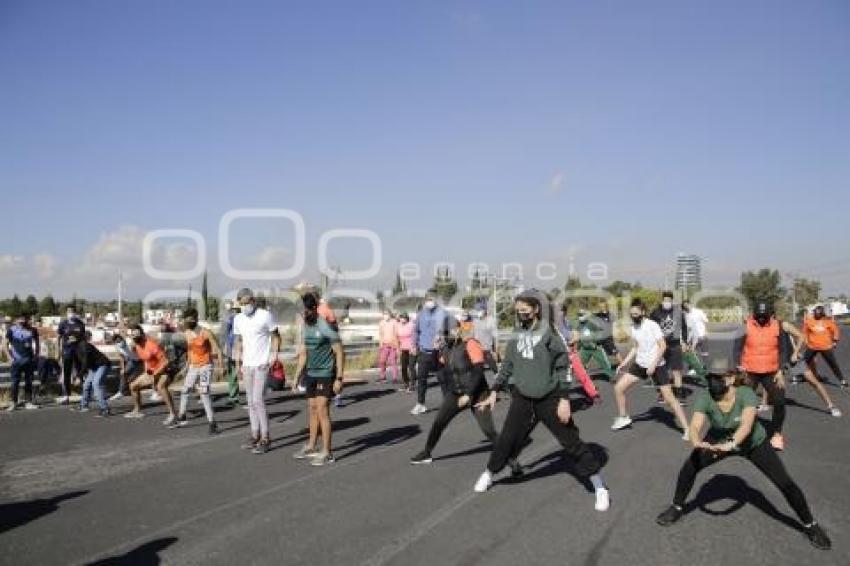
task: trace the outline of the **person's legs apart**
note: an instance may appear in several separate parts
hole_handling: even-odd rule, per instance
[[[534,407],[532,402],[518,394],[514,393],[512,397],[510,406],[501,432],[494,445],[486,468],[493,474],[500,472],[505,466],[510,458],[519,452],[517,448],[524,440],[529,433],[529,424],[534,418]]]
[[[748,457],[758,469],[764,473],[767,477],[782,493],[803,524],[810,525],[814,520],[803,492],[788,474],[783,463],[774,450],[767,442],[764,442],[752,450]]]
[[[427,438],[425,450],[430,454],[438,442],[445,429],[448,425],[461,410],[458,406],[458,397],[452,393],[445,397],[432,425]]]
[[[578,428],[572,419],[566,425],[557,417],[557,407],[561,399],[554,394],[534,403],[534,413],[560,443],[564,451],[564,455],[574,463],[576,474],[579,478],[586,479],[598,472],[601,467],[600,463],[580,437]]]
[[[685,462],[679,473],[674,496],[673,503],[680,508],[684,508],[687,497],[693,487],[697,475],[702,469],[719,461],[726,456],[717,453],[713,453],[706,450],[699,450],[695,449],[691,453],[689,457]]]

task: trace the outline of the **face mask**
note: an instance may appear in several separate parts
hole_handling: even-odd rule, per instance
[[[432,310],[436,307],[436,303],[433,301],[429,300],[424,303],[424,308],[428,310]]]
[[[255,305],[253,304],[249,304],[245,305],[241,305],[241,312],[247,316],[251,316],[255,311]]]
[[[588,317],[584,315],[580,316],[578,317],[579,322],[586,322],[588,319]]]
[[[73,313],[69,313],[66,318],[67,318],[68,321],[71,321],[75,319],[76,317],[77,316]]]
[[[770,319],[770,315],[765,313],[766,314],[757,314],[755,317],[756,322],[761,326],[765,326],[769,323]]]
[[[141,344],[143,341],[143,337],[139,335],[140,336],[133,336],[132,341],[137,344]]]
[[[727,392],[729,388],[724,379],[710,379],[708,383],[708,389],[711,396],[715,401],[722,399]]]
[[[186,320],[185,323],[186,327],[191,330],[194,330],[198,325],[197,321],[193,320]]]
[[[532,325],[534,317],[532,313],[528,312],[517,312],[517,317],[520,324],[523,328],[528,329]]]
[[[384,314],[383,316],[383,320],[385,321],[389,321],[390,320],[390,316],[388,314]]]
[[[663,309],[666,310],[671,310],[673,306],[673,303],[670,301],[663,301],[662,304]]]
[[[304,312],[304,319],[306,323],[312,325],[316,323],[318,319],[318,314],[317,310],[309,310]]]
[[[824,318],[825,316],[825,312],[819,309],[814,311],[814,318],[819,320]]]
[[[643,315],[640,315],[636,316],[632,315],[631,318],[635,326],[639,326],[642,322],[643,318]]]
[[[484,319],[486,317],[486,313],[482,312],[479,312],[477,315],[478,318],[480,319]]]

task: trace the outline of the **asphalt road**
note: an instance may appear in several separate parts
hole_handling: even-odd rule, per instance
[[[434,413],[414,418],[408,413],[414,399],[382,385],[349,387],[346,407],[334,411],[337,463],[318,469],[290,457],[304,440],[304,401],[285,392],[269,400],[274,450],[261,457],[239,450],[249,422],[246,410],[219,411],[223,434],[209,437],[202,416],[185,429],[167,430],[162,426],[163,406],[151,406],[149,417],[139,422],[116,417],[103,420],[57,407],[0,415],[0,564],[345,564],[465,564],[671,565],[688,564],[850,565],[850,516],[849,397],[832,382],[828,389],[848,417],[832,419],[808,386],[792,386],[786,429],[788,447],[782,458],[806,494],[815,514],[833,538],[834,547],[829,553],[811,548],[783,497],[744,459],[729,459],[699,476],[683,521],[665,530],[653,522],[670,501],[677,472],[688,452],[668,413],[657,406],[652,388],[635,388],[630,398],[635,427],[615,434],[609,428],[615,412],[609,383],[599,383],[605,403],[575,413],[583,438],[604,448],[610,458],[604,472],[612,494],[612,507],[606,514],[593,511],[593,496],[561,465],[554,440],[542,426],[521,458],[529,472],[522,481],[499,480],[487,494],[474,494],[471,487],[487,461],[488,446],[469,415],[461,415],[449,427],[430,466],[411,466],[408,459],[422,447]],[[840,360],[850,373],[850,348],[841,345]],[[439,405],[439,388],[429,390],[429,405]],[[496,419],[500,424],[508,403],[499,403]]]

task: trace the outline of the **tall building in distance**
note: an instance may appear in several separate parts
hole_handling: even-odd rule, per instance
[[[678,290],[682,290],[685,296],[689,296],[692,293],[700,290],[702,286],[701,259],[699,256],[682,253],[677,253],[675,287]]]

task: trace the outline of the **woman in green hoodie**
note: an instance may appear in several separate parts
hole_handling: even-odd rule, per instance
[[[519,326],[517,333],[508,343],[505,358],[490,395],[475,406],[480,410],[492,410],[497,400],[497,392],[504,389],[509,381],[513,384],[511,403],[502,431],[495,444],[486,468],[474,486],[475,492],[485,492],[492,484],[494,475],[503,469],[512,455],[516,454],[530,432],[528,423],[542,421],[563,447],[564,456],[572,461],[577,475],[594,486],[596,501],[595,508],[600,512],[609,508],[609,494],[599,473],[601,463],[581,439],[571,414],[566,377],[569,360],[565,346],[559,335],[553,331],[549,320],[542,316],[541,301],[533,290],[516,296],[515,305]]]

